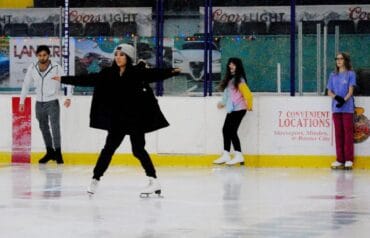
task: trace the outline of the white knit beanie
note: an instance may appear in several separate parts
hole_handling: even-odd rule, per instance
[[[119,51],[117,50],[121,51],[129,57],[132,61],[134,64],[135,60],[136,52],[134,47],[132,45],[126,44],[122,44],[118,45],[115,49],[114,52]]]

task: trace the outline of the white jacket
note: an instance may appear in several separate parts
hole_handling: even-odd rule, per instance
[[[33,82],[36,94],[36,101],[41,102],[46,102],[58,99],[59,92],[61,91],[61,86],[60,82],[52,79],[52,77],[59,76],[64,76],[64,72],[61,66],[55,62],[51,62],[48,67],[44,72],[41,72],[39,68],[38,63],[34,63],[29,66],[22,86],[21,96],[20,100],[20,104],[24,104],[25,99],[28,93],[30,87]],[[71,94],[71,86],[67,86],[67,96],[69,97]]]

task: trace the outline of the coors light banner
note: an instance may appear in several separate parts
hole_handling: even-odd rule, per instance
[[[70,22],[75,23],[81,23],[83,24],[95,22],[108,22],[111,26],[113,22],[135,22],[137,26],[137,34],[141,36],[151,36],[152,32],[152,8],[70,8]],[[56,8],[44,8],[40,9],[34,8],[29,9],[24,9],[20,10],[12,9],[4,9],[0,10],[0,24],[15,23],[24,23],[28,24],[35,23],[54,23],[56,28],[60,20],[60,9]]]

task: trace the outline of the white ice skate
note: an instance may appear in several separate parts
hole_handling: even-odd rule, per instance
[[[87,193],[90,195],[94,195],[96,191],[98,186],[99,180],[95,179],[92,179],[90,184],[87,189]]]
[[[353,164],[353,162],[351,161],[346,161],[344,165],[344,169],[347,170],[352,170]]]
[[[336,161],[331,164],[331,168],[335,170],[339,169],[343,169],[344,168],[344,164],[337,161]]]
[[[158,197],[162,198],[161,193],[161,187],[159,182],[158,179],[152,177],[148,177],[149,179],[149,183],[143,190],[140,194],[140,197],[143,198],[147,198],[154,193],[154,194],[158,195]]]
[[[242,153],[237,151],[236,151],[233,159],[227,162],[226,161],[226,165],[233,165],[237,164],[244,165],[244,158]]]
[[[224,151],[222,155],[222,156],[212,162],[215,164],[223,164],[229,162],[231,160],[230,155],[231,154],[227,151]]]

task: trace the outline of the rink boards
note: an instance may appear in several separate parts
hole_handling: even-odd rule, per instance
[[[256,167],[328,167],[331,161],[335,159],[335,145],[330,104],[330,98],[318,96],[290,97],[286,96],[269,96],[255,95],[253,112],[248,112],[242,123],[239,134],[247,166]],[[152,156],[155,164],[166,166],[210,166],[212,162],[222,150],[222,127],[226,111],[215,108],[220,97],[163,97],[158,99],[162,110],[171,125],[167,128],[146,135],[147,149]],[[65,162],[69,164],[94,164],[98,154],[104,144],[106,132],[89,128],[89,113],[91,100],[91,96],[73,96],[71,109],[61,108],[62,145]],[[18,95],[0,95],[0,163],[7,163],[11,162],[12,146],[12,98]],[[370,168],[370,143],[369,134],[370,103],[367,97],[356,97],[356,105],[365,108],[362,116],[361,143],[355,144],[356,168]],[[31,163],[36,163],[38,159],[44,152],[44,147],[37,121],[34,114],[34,97],[32,97],[31,136]],[[128,165],[139,165],[138,161],[130,154],[131,147],[128,138],[125,138],[112,162],[113,164]]]

